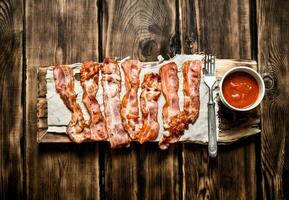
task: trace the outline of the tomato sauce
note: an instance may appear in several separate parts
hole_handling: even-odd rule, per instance
[[[258,97],[259,93],[259,87],[257,82],[253,76],[247,73],[243,72],[232,72],[234,73],[228,75],[224,80],[222,85],[222,89],[223,95],[225,99],[228,103],[234,107],[239,108],[245,108],[250,106],[255,103]]]

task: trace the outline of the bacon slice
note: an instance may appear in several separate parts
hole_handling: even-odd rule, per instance
[[[183,78],[184,82],[183,82],[184,104],[184,111],[183,111],[177,115],[172,118],[170,124],[170,132],[172,132],[176,134],[177,135],[182,135],[185,129],[187,129],[190,123],[194,123],[198,117],[199,115],[200,104],[199,91],[201,76],[202,63],[198,60],[188,60],[190,61],[185,61],[182,66]]]
[[[192,60],[194,61],[187,61],[183,63],[182,68],[183,75],[184,79],[183,94],[184,92],[184,111],[188,113],[189,122],[193,124],[198,117],[199,115],[200,104],[200,100],[199,96],[200,96],[199,90],[200,86],[201,76],[202,65],[201,61],[197,60]]]
[[[90,117],[90,119],[88,123],[88,127],[89,127],[91,132],[90,139],[96,141],[104,140],[108,138],[108,135],[106,130],[105,123],[103,116],[101,112],[99,104],[96,98],[96,94],[98,90],[99,65],[90,61],[83,63],[80,73],[81,74],[81,78],[80,82],[83,89],[83,102],[85,105],[89,113]]]
[[[143,125],[140,131],[136,136],[136,138],[141,144],[145,142],[153,140],[157,138],[159,130],[159,125],[157,117],[158,113],[158,99],[161,93],[161,89],[160,76],[157,74],[150,73],[152,74],[146,74],[143,81],[142,86],[142,92],[140,98],[140,102],[142,114],[142,117]]]
[[[66,106],[72,113],[71,119],[68,125],[67,124],[67,129],[66,131],[71,140],[77,143],[80,143],[89,138],[90,134],[90,131],[86,125],[85,122],[82,111],[79,104],[76,101],[77,94],[75,93],[74,89],[74,85],[73,70],[71,67],[64,65],[57,65],[53,70],[54,77],[55,81],[55,85],[57,93],[58,93]]]
[[[113,59],[106,58],[101,66],[102,78],[101,82],[103,87],[104,107],[104,111],[107,131],[108,131],[111,148],[116,148],[124,146],[128,147],[130,143],[130,139],[128,135],[123,128],[120,111],[121,107],[120,102],[121,80],[121,76],[119,67],[117,62]]]
[[[178,73],[178,68],[175,62],[171,62],[161,67],[160,71],[161,81],[162,91],[165,97],[166,102],[165,103],[163,107],[162,116],[163,119],[164,133],[161,139],[160,140],[159,145],[161,149],[166,149],[169,145],[170,143],[174,143],[178,141],[179,137],[179,135],[175,135],[174,132],[170,132],[170,128],[169,124],[171,120],[171,118],[175,116],[180,113],[179,101],[178,92],[179,85],[179,81],[177,73]]]
[[[132,139],[135,139],[136,134],[139,132],[140,128],[139,108],[138,107],[138,98],[137,94],[140,82],[139,77],[141,70],[141,65],[140,61],[136,60],[127,60],[122,64],[122,68],[124,72],[125,76],[125,80],[126,92],[122,100],[121,107],[121,115],[124,129],[126,130]]]

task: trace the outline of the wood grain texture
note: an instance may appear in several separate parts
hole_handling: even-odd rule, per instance
[[[289,83],[288,73],[289,67],[289,62],[288,58],[289,50],[288,36],[289,32],[289,15],[288,11],[289,7],[289,2],[283,1],[282,3],[270,0],[271,1],[257,1],[258,19],[258,50],[258,57],[260,70],[265,80],[267,89],[265,98],[262,104],[262,131],[261,144],[262,166],[262,183],[263,199],[289,199],[288,188],[289,180],[288,173],[289,149],[288,151],[289,140],[288,136],[289,124],[289,91],[288,87]]]
[[[181,145],[175,145],[171,147],[165,151],[159,149],[158,143],[151,144],[144,144],[143,146],[139,145],[137,147],[137,176],[138,192],[137,199],[179,199],[180,192],[180,183],[181,179],[179,174],[179,170],[180,164],[178,161],[179,153],[181,153]]]
[[[57,0],[52,2],[48,0],[42,1],[26,0],[27,30],[26,38],[27,36],[27,54],[28,64],[31,66],[49,66],[58,64],[73,63],[88,60],[98,60],[98,15],[97,0],[82,1],[80,0],[67,0],[69,1]]]
[[[165,56],[175,50],[176,45],[175,41],[176,37],[175,27],[176,25],[176,4],[175,0],[149,1],[138,0],[120,1],[105,0],[104,4],[103,17],[103,55],[113,57],[124,57],[129,56],[140,59],[142,61],[155,61],[158,55],[162,54]]]
[[[124,57],[129,56],[140,59],[142,61],[155,61],[159,54],[165,55],[171,51],[175,51],[174,37],[176,33],[175,27],[176,25],[176,2],[172,0],[154,1],[142,1],[130,0],[110,1],[108,0],[103,2],[103,29],[102,33],[103,37],[103,56],[120,57]],[[177,180],[179,176],[178,165],[178,152],[176,151],[177,145],[172,147],[169,151],[165,152],[158,149],[157,146],[147,145],[143,146],[133,145],[132,148],[119,151],[114,151],[106,147],[104,161],[105,161],[104,176],[105,199],[178,199],[179,195],[179,183]]]
[[[7,0],[1,0],[0,3],[0,199],[22,199],[24,195],[23,186],[23,170],[21,144],[21,139],[23,135],[23,129],[22,125],[23,121],[22,82],[22,47],[23,39],[22,41],[23,22],[22,24],[23,6],[22,1],[18,2]]]
[[[256,199],[257,186],[255,144],[255,138],[248,138],[238,145],[223,147],[219,147],[218,157],[214,159],[209,158],[207,152],[207,146],[184,145],[183,154],[183,199]],[[212,1],[186,0],[188,1],[179,1],[180,7],[180,24],[181,48],[183,53],[187,53],[197,51],[202,51],[214,53],[219,58],[251,59],[252,52],[251,47],[250,20],[250,4],[249,0],[243,1],[236,0],[230,1],[226,0]],[[233,116],[232,110],[225,114]]]
[[[97,8],[98,2],[94,0],[57,0],[53,1],[19,0],[0,0],[0,176],[0,199],[97,199],[101,198],[130,199],[218,199],[289,199],[289,166],[288,101],[289,97],[288,84],[288,41],[287,37],[289,30],[288,2],[269,0],[265,1],[257,0],[258,27],[258,55],[259,69],[266,83],[266,95],[261,109],[262,125],[261,142],[259,137],[248,138],[231,146],[220,146],[218,159],[210,159],[207,155],[207,147],[202,145],[185,145],[173,147],[167,151],[158,150],[157,144],[147,144],[143,147],[133,144],[133,149],[127,149],[119,153],[109,151],[105,143],[100,162],[103,166],[99,167],[99,145],[88,143],[80,145],[68,144],[36,144],[37,121],[37,66],[79,62],[89,59],[98,60],[98,25],[98,9],[103,15],[103,29],[101,33],[103,48],[100,54],[123,57],[129,55],[142,61],[155,60],[158,54],[171,54],[179,50],[178,35],[179,31],[182,52],[209,51],[217,54],[218,58],[241,58],[252,59],[254,48],[254,39],[250,33],[252,29],[251,18],[252,9],[249,5],[256,1],[246,0],[221,0],[215,1],[203,0],[166,0],[152,2],[142,1],[105,1],[102,8]],[[262,143],[262,185],[260,186],[259,153],[258,142]],[[26,100],[21,92],[25,76],[22,72],[27,64]],[[21,151],[22,132],[27,132],[26,152]],[[26,31],[22,17],[26,17]],[[239,118],[231,113],[226,113],[233,118]],[[119,178],[116,183],[111,175]],[[45,127],[45,121],[41,121],[41,127]],[[22,63],[25,58],[27,54],[27,63]],[[38,113],[42,117],[45,113]]]
[[[27,157],[26,162],[27,199],[100,199],[99,178],[99,149],[97,144],[91,144],[80,145],[72,144],[38,145],[36,140],[37,134],[37,68],[38,66],[55,64],[60,63],[70,63],[82,61],[89,59],[98,60],[98,14],[97,1],[84,1],[76,0],[66,1],[58,0],[53,2],[47,1],[26,0],[26,37],[27,66],[26,111],[27,109],[26,122],[26,153]],[[43,88],[38,91],[43,94]]]
[[[219,58],[251,59],[251,47],[250,24],[250,4],[249,0],[220,0],[216,1],[204,0],[184,0],[186,1],[179,0],[180,8],[180,21],[181,49],[183,53],[196,52],[205,52],[203,51],[214,53]]]
[[[178,151],[182,150],[176,145],[165,151],[160,150],[157,143],[146,144],[142,145],[136,143],[132,143],[130,148],[118,150],[109,150],[109,145],[105,145],[106,153],[104,160],[105,167],[104,178],[105,187],[104,190],[104,198],[107,199],[179,199],[179,188],[178,161]]]

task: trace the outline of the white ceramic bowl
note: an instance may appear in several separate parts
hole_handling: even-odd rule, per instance
[[[243,66],[239,66],[231,69],[224,74],[219,85],[219,92],[221,101],[229,108],[233,110],[240,111],[247,111],[253,109],[258,106],[261,102],[263,98],[265,93],[265,89],[264,82],[262,78],[259,73],[252,69],[248,67]],[[259,95],[255,103],[248,107],[242,108],[237,108],[229,104],[223,96],[222,87],[223,82],[228,75],[235,72],[244,72],[249,74],[254,77],[257,82],[259,86]]]

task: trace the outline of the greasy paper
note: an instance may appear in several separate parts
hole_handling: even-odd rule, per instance
[[[66,126],[69,121],[71,116],[71,112],[67,109],[60,97],[57,93],[55,89],[55,85],[53,76],[52,67],[50,67],[47,72],[46,78],[47,86],[48,119],[48,128],[47,132],[62,133],[66,133]],[[189,126],[189,129],[185,131],[184,135],[181,137],[180,141],[188,142],[192,141],[207,142],[208,140],[208,117],[207,111],[208,93],[208,89],[203,80],[203,75],[202,77],[200,87],[200,112],[198,118],[194,124]],[[202,60],[204,55],[176,55],[175,57],[167,61],[157,64],[144,64],[140,76],[140,82],[142,82],[144,75],[151,72],[155,73],[159,73],[160,67],[168,62],[174,61],[178,65],[179,89],[178,93],[180,106],[181,110],[183,110],[183,77],[181,68],[184,61],[189,60]],[[82,101],[82,89],[79,81],[75,80],[75,90],[78,95],[77,97],[77,101],[80,105],[84,114],[84,117],[87,121],[89,118],[88,113]],[[163,133],[162,112],[162,108],[165,102],[166,101],[162,93],[157,103],[159,107],[158,112],[158,120],[160,125],[160,129],[158,137],[155,141],[158,141]],[[103,104],[103,89],[101,85],[101,72],[99,75],[99,89],[97,93],[97,99],[100,105],[101,111],[104,109]],[[125,93],[125,87],[124,74],[121,68],[121,99]],[[75,74],[80,72],[81,63],[78,63],[70,65],[74,70]],[[218,104],[216,104],[216,113],[218,113]],[[138,95],[139,97],[141,92],[141,88],[139,88]],[[218,119],[217,122],[217,128],[218,126]],[[218,127],[217,130],[218,133]]]

